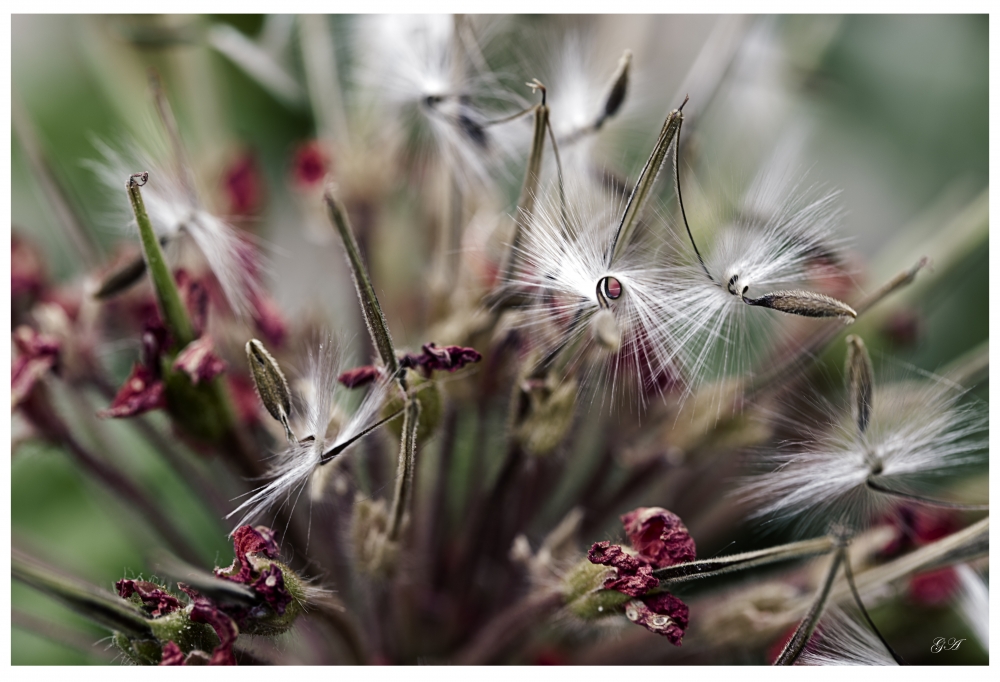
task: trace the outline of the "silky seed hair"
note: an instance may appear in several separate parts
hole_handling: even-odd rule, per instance
[[[603,347],[596,360],[585,368],[585,377],[605,381],[612,392],[630,382],[627,393],[642,405],[648,394],[670,389],[683,381],[683,371],[675,364],[677,342],[667,321],[671,313],[668,303],[676,297],[674,281],[677,275],[662,256],[667,246],[646,232],[609,266],[606,255],[624,210],[624,201],[589,179],[568,175],[566,189],[569,230],[564,230],[561,200],[554,187],[539,201],[518,254],[518,266],[510,281],[512,288],[529,294],[530,301],[520,309],[519,324],[526,329],[526,336],[548,353],[573,352],[582,357]]]
[[[226,518],[241,515],[237,527],[253,522],[277,505],[290,505],[294,507],[314,472],[325,462],[349,450],[359,438],[379,423],[379,413],[390,391],[396,385],[386,376],[371,384],[360,404],[352,411],[343,408],[347,413],[335,435],[328,434],[335,404],[345,405],[347,391],[336,381],[343,368],[343,350],[329,334],[308,350],[308,370],[303,378],[304,390],[300,391],[294,404],[292,425],[299,438],[273,456],[267,476],[270,482],[258,488]]]
[[[823,291],[839,293],[843,280],[849,279],[842,242],[835,234],[841,216],[837,193],[804,187],[792,180],[786,152],[774,155],[739,199],[693,215],[690,228],[682,209],[682,224],[676,231],[677,284],[671,305],[674,337],[684,342],[678,347],[680,363],[696,384],[730,376],[750,375],[766,360],[794,316],[833,317],[852,321],[855,314],[851,307]],[[703,220],[714,227],[708,236],[698,225]],[[713,202],[702,196],[696,203],[703,206]]]
[[[818,401],[817,412],[799,431],[807,434],[803,440],[782,443],[759,457],[759,466],[768,472],[750,476],[742,482],[739,492],[756,510],[754,515],[794,525],[801,533],[822,532],[831,520],[839,520],[863,530],[900,502],[900,497],[874,489],[872,485],[905,494],[918,495],[933,501],[952,499],[944,485],[950,479],[988,461],[988,422],[984,403],[965,399],[965,392],[942,378],[929,376],[923,379],[878,383],[872,393],[870,422],[862,433],[850,404],[833,405],[826,401]]]
[[[149,178],[143,187],[143,199],[154,229],[166,249],[167,257],[176,262],[181,254],[180,246],[185,235],[190,238],[219,283],[233,314],[248,319],[255,311],[255,302],[262,289],[257,277],[264,269],[258,246],[250,235],[241,232],[194,201],[184,182],[175,172],[160,164],[133,145],[124,152],[117,151],[103,141],[95,140],[94,144],[103,158],[86,163],[106,186],[111,196],[120,196],[122,179],[128,177],[139,168],[149,172]],[[123,206],[117,222],[123,225],[135,225],[131,215]]]
[[[371,100],[373,113],[391,127],[401,121],[412,130],[400,130],[404,138],[416,132],[418,154],[439,155],[456,170],[456,177],[469,191],[492,187],[496,176],[512,160],[521,156],[524,143],[530,136],[518,126],[489,124],[504,115],[505,111],[485,108],[484,102],[496,99],[509,105],[508,114],[519,109],[527,101],[513,94],[489,68],[483,56],[483,44],[494,30],[487,20],[462,25],[456,21],[472,22],[471,17],[460,20],[448,15],[381,15],[358,18],[358,38],[354,45],[360,64],[357,80],[359,93]]]

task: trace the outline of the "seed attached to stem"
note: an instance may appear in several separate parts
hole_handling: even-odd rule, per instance
[[[252,339],[246,343],[246,352],[251,373],[257,393],[262,403],[272,417],[281,423],[285,430],[289,443],[295,443],[297,439],[290,428],[289,417],[291,410],[290,393],[287,382],[277,362],[259,340]]]

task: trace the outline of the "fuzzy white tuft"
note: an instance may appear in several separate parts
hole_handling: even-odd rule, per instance
[[[674,336],[682,341],[680,362],[695,382],[753,373],[768,356],[772,355],[783,324],[790,322],[788,314],[745,304],[743,295],[750,299],[781,290],[805,290],[823,294],[840,294],[836,286],[845,275],[841,243],[834,235],[840,214],[835,193],[822,193],[814,189],[804,190],[789,181],[787,172],[776,168],[772,160],[726,215],[718,215],[714,221],[717,226],[707,240],[696,232],[699,250],[704,260],[703,268],[685,235],[682,250],[683,265],[678,271],[677,294],[672,304]]]
[[[977,571],[966,563],[955,568],[959,578],[960,590],[958,601],[959,611],[978,641],[983,650],[989,652],[989,586]]]
[[[893,666],[897,664],[878,637],[855,617],[836,606],[831,606],[826,611],[814,635],[797,661],[795,665],[812,666]]]
[[[220,285],[233,312],[239,317],[250,317],[254,311],[255,301],[261,290],[257,277],[262,267],[256,246],[225,221],[204,209],[196,196],[192,196],[176,173],[166,169],[135,148],[123,154],[100,142],[95,142],[98,150],[104,158],[102,162],[93,162],[89,165],[110,190],[124,197],[124,184],[130,174],[139,171],[149,171],[149,179],[142,189],[143,200],[154,229],[161,239],[175,240],[179,235],[188,235],[195,244]]]
[[[375,425],[385,399],[394,383],[386,379],[378,381],[369,388],[360,405],[342,423],[334,436],[328,435],[335,403],[346,392],[337,381],[341,365],[341,351],[328,336],[309,353],[309,370],[304,382],[304,389],[296,402],[296,411],[301,417],[295,421],[295,429],[300,439],[275,455],[268,475],[272,480],[255,491],[226,518],[243,513],[236,527],[248,524],[278,504],[289,504],[293,507],[312,476],[319,466],[324,453],[352,441],[365,431]]]
[[[433,141],[432,147],[455,169],[457,178],[474,186],[490,186],[492,175],[505,163],[518,155],[518,141],[527,141],[526,129],[517,135],[518,125],[484,126],[489,120],[502,118],[503,114],[488,112],[479,105],[484,99],[512,100],[505,88],[501,88],[497,76],[485,68],[480,46],[469,29],[456,33],[456,19],[447,15],[384,15],[361,18],[357,44],[360,90],[375,98],[377,112],[396,115],[417,130],[418,136],[429,133]],[[387,127],[393,118],[384,116]]]
[[[568,226],[564,226],[558,192],[552,191],[538,204],[517,255],[517,267],[508,285],[530,296],[530,301],[521,311],[521,325],[526,328],[530,339],[548,353],[562,347],[582,358],[596,352],[601,360],[586,369],[603,375],[613,391],[626,377],[635,381],[640,404],[647,394],[678,386],[683,380],[683,370],[675,363],[680,340],[676,338],[670,321],[670,302],[676,298],[676,271],[666,258],[667,246],[647,234],[638,239],[609,265],[609,250],[624,207],[599,187],[571,176],[566,186]],[[592,323],[603,306],[612,314],[619,337],[618,349],[599,349]],[[611,286],[611,296],[600,292],[604,285]]]
[[[809,441],[783,444],[782,448],[764,459],[773,471],[747,479],[741,493],[759,507],[756,516],[768,515],[795,522],[800,528],[823,531],[831,523],[845,523],[854,528],[866,527],[900,499],[869,488],[868,480],[895,491],[932,497],[944,496],[934,480],[955,473],[957,467],[983,462],[987,452],[988,424],[982,404],[960,404],[961,392],[940,380],[891,384],[874,392],[871,421],[866,433],[860,434],[848,411],[827,406],[826,425],[820,425]]]

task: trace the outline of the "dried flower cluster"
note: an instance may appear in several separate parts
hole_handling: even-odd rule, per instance
[[[650,93],[665,88],[641,43],[611,50],[598,28],[562,35],[545,51],[552,35],[510,19],[458,16],[268,17],[258,38],[216,21],[120,20],[115,50],[129,50],[121,74],[149,68],[147,93],[129,93],[131,110],[145,103],[151,119],[132,139],[97,141],[86,165],[104,185],[121,237],[111,246],[96,238],[41,154],[29,119],[15,117],[15,131],[78,253],[79,272],[53,278],[43,249],[18,228],[12,238],[12,405],[22,441],[48,442],[128,513],[129,540],[147,552],[149,578],[104,576],[114,593],[63,574],[15,548],[12,575],[100,625],[124,662],[139,664],[679,662],[683,663],[902,664],[915,648],[873,608],[957,608],[985,647],[988,510],[984,490],[988,427],[985,403],[970,391],[989,369],[984,351],[972,352],[937,375],[899,369],[881,348],[913,305],[902,297],[943,277],[918,255],[894,277],[863,289],[864,259],[838,231],[847,209],[838,193],[801,179],[800,145],[778,140],[745,186],[735,188],[697,170],[716,152],[709,114],[740,100],[732,85],[769,66],[760,48],[779,44],[768,21],[720,22],[666,114],[647,115]],[[215,156],[197,142],[208,108],[187,101],[181,83],[200,74],[158,74],[142,49],[180,51],[195,44],[312,131],[280,152],[271,138],[242,142]],[[136,472],[142,457],[149,457],[207,513],[197,522]],[[953,232],[974,249],[981,219],[969,208]],[[231,566],[206,571],[227,535],[236,553]],[[842,378],[817,361],[846,356]],[[143,444],[130,462],[124,442]]]

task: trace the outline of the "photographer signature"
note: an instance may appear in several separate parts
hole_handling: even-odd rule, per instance
[[[961,643],[965,641],[965,639],[948,638],[940,637],[935,639],[931,648],[931,653],[938,653],[944,650],[951,651],[958,650]]]

